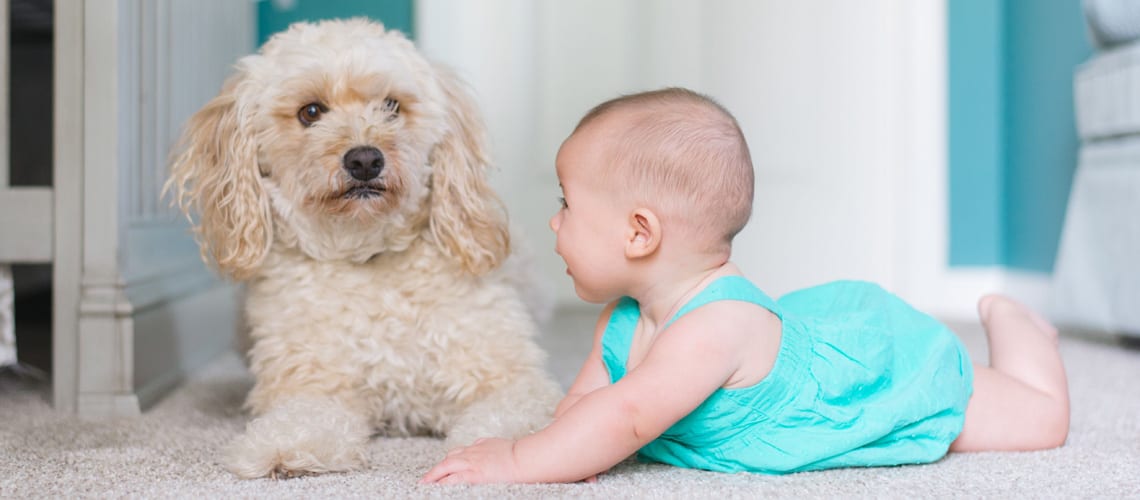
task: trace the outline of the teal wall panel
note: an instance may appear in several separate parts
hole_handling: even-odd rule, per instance
[[[948,3],[948,115],[949,119],[948,158],[949,169],[948,182],[950,211],[949,228],[949,266],[987,266],[1001,263],[1004,253],[1003,200],[1004,162],[1003,113],[1004,109],[1002,31],[1004,23],[1001,2],[990,0],[953,0]]]
[[[1092,47],[1087,38],[1079,0],[1006,0],[1006,130],[1005,263],[1008,267],[1034,271],[1051,272],[1060,238],[1067,201],[1079,149],[1074,117],[1072,77],[1076,66],[1091,57]]]
[[[948,60],[949,266],[1000,266],[1028,271],[1051,272],[1060,237],[1079,144],[1075,132],[1072,91],[1072,77],[1077,65],[1091,56],[1079,0],[949,0],[948,5]]]
[[[401,31],[414,40],[414,11],[413,0],[293,0],[291,8],[284,9],[279,7],[277,3],[267,0],[260,0],[258,4],[258,45],[267,40],[272,34],[285,29],[290,24],[297,21],[312,21],[326,19],[365,16],[382,22],[386,28]]]

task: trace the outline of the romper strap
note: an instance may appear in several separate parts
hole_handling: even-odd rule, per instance
[[[615,383],[625,375],[628,356],[632,341],[632,335],[640,316],[639,307],[637,301],[629,297],[622,297],[613,310],[602,339],[602,358],[609,374],[611,383]]]
[[[712,302],[724,300],[734,300],[752,303],[764,307],[783,320],[782,314],[777,303],[744,277],[732,275],[719,278],[705,288],[682,307],[666,324],[666,328],[683,315],[697,308]]]
[[[640,318],[640,309],[637,301],[629,297],[622,297],[613,310],[602,339],[602,358],[612,384],[624,377],[633,333]],[[682,307],[666,325],[667,328],[673,321],[694,309],[714,301],[725,300],[737,300],[756,304],[769,310],[782,319],[782,314],[776,302],[761,291],[745,278],[738,276],[725,276],[714,281]]]

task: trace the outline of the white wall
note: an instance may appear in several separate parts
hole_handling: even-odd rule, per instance
[[[944,41],[944,7],[941,0],[798,1],[600,0],[487,0],[475,3],[450,0],[419,0],[417,14],[417,40],[428,55],[459,68],[475,88],[487,117],[501,169],[495,181],[562,303],[577,302],[545,222],[554,211],[558,189],[552,163],[559,144],[589,107],[619,94],[669,85],[687,86],[717,98],[737,116],[750,144],[758,176],[753,221],[738,238],[735,259],[760,286],[774,295],[830,279],[854,278],[875,280],[925,305],[937,308],[945,266]]]
[[[704,19],[706,34],[705,68],[707,90],[736,112],[750,142],[757,174],[755,210],[752,222],[738,238],[737,259],[768,291],[775,294],[837,278],[871,279],[893,287],[893,241],[894,221],[892,175],[898,166],[898,96],[900,63],[895,49],[900,43],[898,12],[890,2],[830,2],[822,9],[819,2],[736,2],[708,12]]]

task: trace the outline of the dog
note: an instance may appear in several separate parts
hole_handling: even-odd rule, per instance
[[[504,207],[487,182],[488,158],[483,124],[470,94],[454,73],[425,59],[407,38],[375,21],[357,18],[296,24],[269,39],[258,52],[240,59],[219,93],[189,119],[172,160],[167,188],[192,225],[204,259],[223,275],[244,284],[249,346],[247,360],[255,381],[244,406],[254,415],[244,431],[225,451],[224,465],[241,478],[281,477],[351,470],[364,466],[367,443],[374,432],[391,436],[420,435],[446,436],[446,447],[466,445],[483,436],[520,437],[547,424],[562,391],[545,370],[545,354],[534,341],[538,326],[519,285],[525,282],[515,269]]]

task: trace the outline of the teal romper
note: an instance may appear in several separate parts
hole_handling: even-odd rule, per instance
[[[777,358],[769,374],[757,384],[744,388],[718,389],[697,408],[639,451],[640,458],[677,466],[725,472],[755,472],[776,474],[842,467],[895,465],[933,462],[942,457],[962,430],[967,403],[972,391],[973,370],[968,354],[953,331],[873,283],[850,281],[834,282],[790,293],[775,302],[742,276],[725,276],[713,282],[682,307],[669,323],[703,305],[720,299],[751,302],[771,311],[782,320],[782,338]],[[616,305],[602,338],[603,360],[613,384],[624,375],[631,342],[640,315],[638,302],[626,296]],[[715,336],[715,330],[691,333]]]

